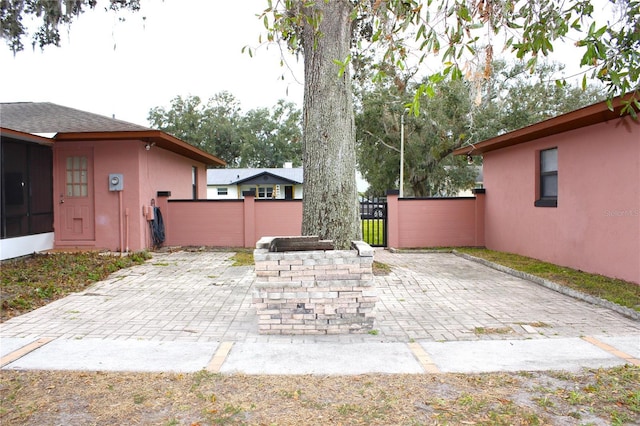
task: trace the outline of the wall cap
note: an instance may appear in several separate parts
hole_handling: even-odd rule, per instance
[[[374,255],[374,250],[370,245],[363,241],[352,241],[352,247],[357,250],[360,257],[373,257]]]

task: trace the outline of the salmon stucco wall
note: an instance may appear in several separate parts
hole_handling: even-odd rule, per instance
[[[138,235],[143,230],[138,208],[140,201],[140,196],[138,174],[137,147],[134,141],[111,141],[107,143],[101,142],[94,143],[94,168],[96,247],[112,250],[126,250],[128,242],[130,250],[136,251],[145,248],[140,245]],[[109,191],[109,175],[113,173],[121,173],[123,177],[123,190],[121,194],[117,191]],[[120,197],[122,197],[122,205],[120,205]],[[124,156],[123,153],[131,153]]]
[[[256,200],[255,205],[255,234],[253,243],[253,247],[260,238],[268,236],[300,236],[302,233],[302,200],[278,200],[270,201]]]
[[[476,237],[476,219],[475,198],[450,198],[446,199],[398,199],[398,248],[439,247],[457,247],[483,245],[478,243]]]
[[[120,250],[121,246],[120,217],[120,195],[122,199],[122,211],[127,207],[138,205],[139,196],[138,185],[138,168],[136,155],[121,155],[130,149],[130,141],[109,141],[108,143],[91,141],[57,141],[54,147],[54,200],[61,199],[64,192],[64,157],[78,152],[90,154],[89,164],[92,172],[89,180],[91,197],[87,201],[92,204],[93,212],[90,225],[94,230],[93,238],[76,240],[63,237],[62,216],[61,212],[62,204],[58,202],[54,203],[55,247],[93,247],[99,249]],[[110,173],[123,173],[124,189],[121,194],[109,190],[108,178]],[[130,224],[130,235],[139,232],[140,225],[133,220]],[[125,218],[123,214],[122,220],[123,234]],[[123,247],[126,242],[122,241]]]
[[[80,246],[117,251],[123,250],[138,251],[151,247],[149,225],[144,213],[152,203],[157,201],[157,191],[170,191],[174,198],[192,198],[192,167],[197,167],[198,197],[206,198],[206,168],[203,164],[155,146],[146,151],[144,142],[137,140],[118,140],[114,141],[76,141],[70,142],[58,141],[54,147],[54,155],[61,158],[64,152],[71,152],[75,150],[87,150],[92,153],[92,181],[95,236],[93,240],[77,241],[62,241],[56,231],[56,247]],[[111,173],[123,174],[123,188],[121,192],[109,190],[109,177]],[[63,177],[58,171],[54,175],[54,191],[60,191]],[[54,209],[54,220],[60,221],[59,204]],[[61,229],[60,224],[56,222],[56,229]],[[61,166],[56,158],[55,165]]]
[[[209,200],[207,201],[170,201],[167,205],[168,211],[165,216],[166,238],[165,246],[202,246],[225,247],[244,247],[244,202],[240,200]]]
[[[137,243],[142,247],[150,247],[150,233],[147,220],[142,215],[144,206],[151,206],[152,201],[159,207],[164,220],[168,212],[163,210],[157,196],[158,191],[169,191],[171,194],[169,199],[193,199],[192,167],[197,167],[197,181],[196,186],[198,199],[206,199],[206,165],[164,149],[153,146],[147,151],[144,144],[140,143],[137,151],[139,164],[140,176],[139,184],[140,200],[136,208],[136,217],[140,218],[141,229],[138,235],[140,239]]]
[[[166,203],[168,211],[165,217],[166,235],[167,239],[164,245],[173,246],[249,247],[255,247],[256,242],[263,236],[294,236],[301,235],[302,210],[302,200],[272,200],[256,201],[252,195],[240,200],[202,200],[198,201],[180,200],[170,200]]]
[[[486,190],[485,223],[486,248],[515,253],[590,272],[640,283],[640,124],[626,117],[490,152],[484,153],[484,182]],[[539,150],[558,148],[558,207],[535,207],[536,193],[536,167]]]

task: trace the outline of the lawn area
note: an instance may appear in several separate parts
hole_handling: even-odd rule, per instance
[[[592,274],[577,270],[552,264],[531,258],[514,254],[494,251],[480,248],[456,248],[456,251],[476,257],[545,279],[556,283],[637,311],[640,311],[640,285],[625,281],[596,274]]]
[[[363,241],[373,246],[380,246],[384,245],[385,241],[385,228],[384,230],[385,223],[384,219],[363,219],[361,220],[363,236]]]
[[[168,425],[502,425],[636,425],[640,414],[640,367],[628,365],[607,369],[590,369],[575,373],[561,371],[476,374],[425,374],[403,375],[377,374],[350,376],[329,375],[275,376],[210,373],[204,370],[193,373],[131,373],[52,371],[4,371],[0,378],[0,422],[3,426],[33,424]]]
[[[43,306],[70,293],[81,291],[93,283],[102,280],[115,271],[142,263],[151,257],[149,253],[145,252],[134,253],[128,256],[119,256],[102,254],[97,252],[83,252],[79,253],[65,253],[37,254],[29,257],[6,261],[2,262],[0,269],[1,286],[0,291],[1,311],[0,322]]]

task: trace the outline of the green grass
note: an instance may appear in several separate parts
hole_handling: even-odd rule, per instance
[[[254,264],[253,251],[249,249],[237,249],[237,250],[230,260],[234,261],[232,266],[253,266]]]
[[[596,274],[592,274],[577,270],[552,264],[531,258],[514,254],[494,251],[480,248],[456,248],[456,251],[480,258],[523,272],[549,280],[562,285],[609,301],[640,312],[640,285],[625,281]]]
[[[362,219],[362,223],[363,241],[371,245],[384,245],[384,231],[385,221],[382,219]]]

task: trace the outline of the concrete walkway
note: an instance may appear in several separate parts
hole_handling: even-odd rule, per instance
[[[0,324],[0,364],[3,369],[86,370],[115,371],[170,371],[189,372],[204,369],[224,373],[269,374],[339,374],[472,372],[563,369],[576,370],[582,367],[608,367],[630,363],[640,364],[640,321],[630,319],[609,309],[577,300],[524,280],[451,254],[400,254],[377,249],[376,260],[392,265],[393,273],[376,278],[379,297],[375,330],[372,334],[327,336],[258,336],[255,310],[251,307],[253,274],[252,267],[231,267],[229,252],[188,252],[156,253],[146,264],[120,271],[83,292],[71,295],[32,312]]]

